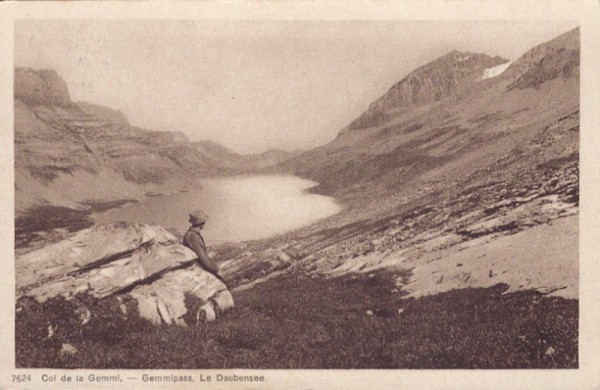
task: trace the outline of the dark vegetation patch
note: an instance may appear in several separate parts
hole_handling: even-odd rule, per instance
[[[544,296],[533,291],[504,294],[506,286],[499,285],[486,289],[462,289],[424,298],[403,300],[394,283],[396,278],[405,276],[407,272],[346,276],[334,279],[285,277],[273,279],[248,290],[235,294],[236,308],[213,323],[197,326],[154,326],[136,316],[135,305],[127,304],[128,315],[123,314],[116,299],[84,303],[92,312],[91,320],[83,326],[77,315],[80,305],[55,298],[42,305],[31,301],[19,300],[16,318],[16,367],[161,368],[557,368],[578,368],[578,301]],[[77,354],[62,356],[59,351],[63,343],[69,343],[78,349]],[[50,324],[55,331],[52,337],[47,337]],[[186,301],[189,309],[200,304]]]
[[[413,123],[409,125],[405,123],[384,127],[379,133],[379,137],[382,138],[401,131],[406,134],[408,134],[419,130],[425,126],[421,123]]]
[[[29,167],[28,169],[32,177],[40,180],[45,183],[48,183],[59,177],[59,174],[72,174],[76,170],[81,167],[77,165],[69,166],[56,166],[48,165],[50,166],[34,167]]]
[[[58,206],[38,206],[28,211],[28,213],[15,219],[15,248],[23,248],[34,242],[45,240],[50,232],[56,229],[65,229],[69,232],[73,232],[87,228],[95,224],[91,218],[91,211]]]
[[[138,200],[134,199],[120,199],[122,200],[102,201],[91,201],[83,202],[84,205],[87,206],[92,213],[99,213],[131,203],[138,203]]]
[[[500,119],[500,116],[496,113],[487,113],[473,118],[468,121],[471,123],[478,124],[478,125],[496,121]]]
[[[133,199],[127,199],[123,200],[84,202],[85,209],[75,209],[67,207],[57,206],[40,206],[32,208],[25,214],[15,219],[15,249],[23,248],[33,243],[48,240],[52,241],[52,236],[56,229],[63,229],[71,233],[93,226],[95,221],[92,218],[92,214],[102,212],[119,206],[137,201]]]
[[[158,169],[150,167],[146,169],[140,169],[136,171],[132,171],[124,170],[122,173],[125,179],[125,180],[139,184],[164,184],[168,178],[169,172],[163,172]]]
[[[543,163],[538,165],[537,168],[543,170],[547,169],[552,170],[556,170],[561,168],[571,162],[579,162],[579,153],[575,152],[566,157],[552,159]]]
[[[282,263],[273,264],[267,261],[265,262],[258,262],[249,267],[244,269],[242,272],[236,273],[234,277],[227,280],[227,284],[230,288],[238,286],[248,282],[249,281],[256,280],[267,276],[272,273],[288,267],[290,264],[280,264]]]
[[[423,126],[423,124],[419,123],[415,123],[403,129],[404,132],[406,133],[410,133],[418,130],[422,128]]]

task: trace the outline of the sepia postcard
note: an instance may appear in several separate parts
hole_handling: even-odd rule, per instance
[[[0,388],[273,389],[413,389],[600,389],[599,211],[600,5],[597,1],[453,2],[289,2],[10,2],[0,5],[1,30],[2,196],[3,239]]]

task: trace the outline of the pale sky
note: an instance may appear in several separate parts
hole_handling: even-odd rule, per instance
[[[513,60],[529,49],[577,26],[577,22],[441,22],[369,21],[118,21],[31,20],[15,22],[15,65],[40,69],[54,69],[66,81],[73,100],[90,102],[121,110],[133,125],[156,130],[181,131],[192,141],[210,139],[241,153],[261,152],[273,148],[291,150],[312,148],[332,140],[341,129],[358,116],[376,99],[412,70],[454,49],[497,55]]]

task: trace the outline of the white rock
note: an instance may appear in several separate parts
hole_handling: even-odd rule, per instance
[[[81,326],[86,324],[90,321],[91,317],[91,313],[86,307],[80,306],[82,307],[77,308],[75,312],[81,322]]]
[[[234,302],[232,294],[227,290],[217,292],[213,297],[212,300],[217,308],[218,307],[219,311],[223,312],[235,307],[234,306]]]
[[[131,292],[130,294],[137,302],[137,306],[139,314],[141,317],[146,319],[156,325],[160,325],[162,321],[161,317],[158,311],[158,306],[156,298],[149,293],[145,293],[141,291]]]
[[[166,305],[165,304],[159,297],[157,300],[157,306],[159,314],[164,322],[167,324],[171,324],[173,320]]]
[[[95,226],[78,233],[77,239],[68,239],[26,254],[17,260],[17,290],[42,302],[49,298],[59,295],[69,297],[78,292],[87,292],[99,298],[103,298],[131,285],[163,271],[191,262],[197,257],[192,251],[177,242],[176,238],[163,228],[137,224],[111,224]],[[104,247],[98,249],[96,241],[103,243]],[[40,280],[45,282],[38,286]]]
[[[54,329],[52,325],[49,325],[47,329],[47,337],[45,337],[49,339],[52,338],[55,332],[54,333]]]
[[[98,225],[78,233],[73,237],[29,253],[18,258],[17,289],[20,295],[30,296],[41,302],[56,296],[63,296],[69,299],[82,292],[98,298],[116,295],[119,301],[119,310],[125,314],[127,310],[122,300],[123,293],[136,300],[140,316],[156,324],[182,323],[187,310],[185,303],[186,294],[191,294],[205,303],[214,300],[218,313],[234,308],[233,297],[222,282],[194,262],[196,256],[194,252],[180,244],[172,234],[160,227],[137,224],[115,223],[117,224]],[[83,306],[76,313],[83,325],[91,319],[91,312]],[[208,319],[216,319],[215,307],[208,308]]]
[[[62,343],[60,354],[63,355],[73,355],[78,352],[77,348],[72,345],[68,343],[64,343],[63,345]]]

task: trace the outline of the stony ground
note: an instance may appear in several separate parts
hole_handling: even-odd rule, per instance
[[[531,266],[507,271],[511,275],[518,274],[521,278],[511,279],[513,289],[533,288],[556,289],[572,298],[577,296],[578,280],[569,276],[577,273],[577,247],[577,220],[579,197],[579,177],[577,141],[579,135],[578,112],[574,112],[548,127],[532,140],[512,150],[489,167],[464,178],[452,185],[446,182],[433,183],[429,190],[393,209],[374,213],[371,217],[348,224],[321,229],[311,228],[272,239],[216,248],[217,257],[225,260],[223,267],[226,276],[234,286],[255,285],[258,280],[300,269],[309,274],[342,275],[353,272],[367,272],[382,268],[414,268],[445,257],[454,252],[500,239],[563,219],[564,228],[554,228],[537,235],[534,241],[525,241],[535,254],[535,247],[547,247],[550,242],[561,243],[567,252],[559,259],[545,259],[543,253],[531,260]],[[555,264],[570,268],[564,282],[547,268]],[[503,250],[496,243],[479,255]],[[472,287],[473,279],[461,285],[448,285],[448,288]],[[535,286],[525,281],[538,278],[539,283]],[[519,163],[523,154],[528,155],[527,162]],[[549,279],[536,277],[540,272]],[[480,286],[489,286],[488,281]]]

